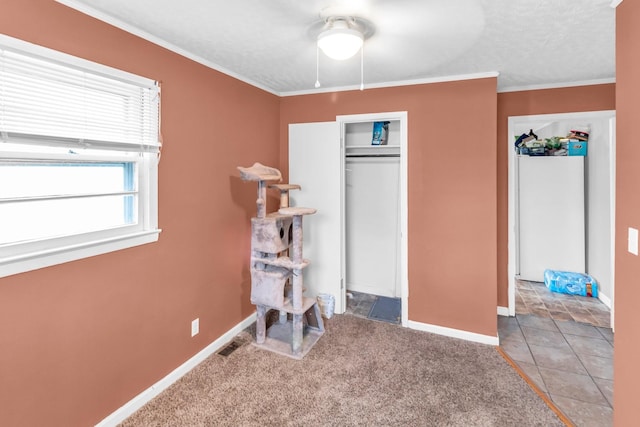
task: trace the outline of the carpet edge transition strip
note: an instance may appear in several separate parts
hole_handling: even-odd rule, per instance
[[[525,381],[539,396],[567,427],[575,427],[575,424],[559,409],[556,406],[546,394],[542,392],[539,388],[529,377],[511,358],[501,347],[497,346],[495,347],[498,352],[514,369]]]

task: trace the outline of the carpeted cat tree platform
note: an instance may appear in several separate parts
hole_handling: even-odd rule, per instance
[[[251,301],[256,307],[257,314],[256,325],[256,346],[296,359],[302,359],[324,333],[324,325],[316,299],[303,296],[303,269],[308,266],[309,260],[304,259],[302,249],[303,235],[302,216],[314,214],[317,209],[301,207],[289,207],[289,190],[300,189],[299,185],[283,184],[276,184],[269,186],[280,191],[280,206],[277,212],[266,214],[266,182],[279,182],[282,178],[279,170],[256,163],[248,168],[238,167],[242,180],[258,182],[257,216],[251,219]],[[269,321],[275,316],[268,316],[274,310],[280,312],[276,321]]]

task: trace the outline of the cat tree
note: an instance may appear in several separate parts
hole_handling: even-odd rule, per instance
[[[283,184],[273,184],[269,186],[280,191],[280,206],[277,212],[266,214],[266,182],[278,182],[283,179],[279,170],[256,163],[248,168],[238,167],[242,180],[258,182],[257,216],[251,219],[251,257],[250,261],[251,281],[251,301],[256,307],[256,345],[265,349],[297,359],[303,358],[318,340],[324,332],[324,325],[316,299],[303,296],[303,270],[310,262],[303,258],[303,235],[302,216],[315,214],[316,208],[289,207],[289,190],[300,189],[299,185]],[[269,313],[273,310],[280,312],[278,320],[269,325]]]

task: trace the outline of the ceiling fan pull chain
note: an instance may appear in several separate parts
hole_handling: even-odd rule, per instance
[[[315,88],[319,88],[320,87],[319,76],[319,48],[316,42],[316,77]]]
[[[364,43],[361,47],[361,80],[360,89],[361,91],[364,90]]]

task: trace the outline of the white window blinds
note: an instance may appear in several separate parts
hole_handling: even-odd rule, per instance
[[[19,40],[0,34],[0,277],[158,241],[158,184],[160,91],[158,85],[152,80]]]
[[[0,137],[2,142],[25,144],[132,151],[158,152],[160,146],[158,137],[159,115],[159,90],[154,81],[121,71],[109,69],[109,73],[95,71],[97,64],[71,57],[74,61],[61,61],[4,46],[0,38]],[[52,50],[52,56],[67,56]],[[103,71],[109,67],[99,66]]]

